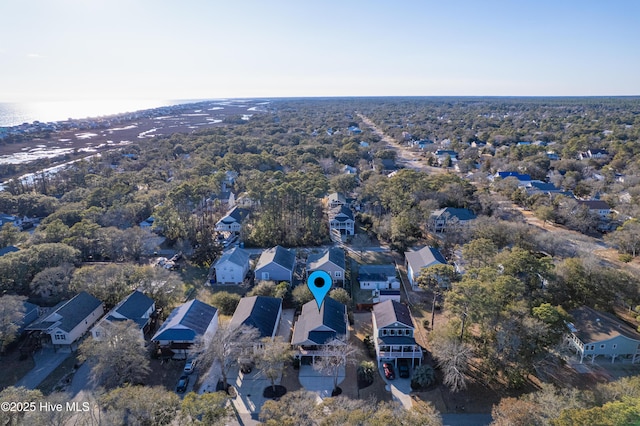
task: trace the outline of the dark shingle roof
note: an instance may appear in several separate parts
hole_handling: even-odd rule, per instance
[[[116,306],[114,310],[126,318],[135,321],[139,320],[154,304],[154,300],[150,298],[141,292],[136,290],[132,293],[117,306]]]
[[[247,297],[241,299],[234,313],[230,323],[233,326],[245,325],[254,327],[260,331],[260,337],[271,337],[277,326],[278,314],[280,311],[283,299],[263,296],[253,296]]]
[[[448,207],[433,211],[432,216],[439,217],[443,215],[448,215],[448,217],[454,217],[461,221],[464,221],[476,219],[476,215],[469,209],[463,208],[459,208]]]
[[[102,302],[90,294],[83,291],[67,302],[54,312],[61,316],[59,328],[66,332],[70,332],[92,312],[102,305]]]
[[[334,338],[341,336],[346,336],[347,331],[346,314],[346,306],[330,297],[326,297],[319,311],[316,301],[313,300],[303,305],[302,312],[297,321],[294,330],[292,341],[292,345],[307,344],[322,344]]]
[[[335,220],[342,222],[348,220],[354,220],[353,212],[345,205],[340,206],[330,210],[329,215],[330,219]]]
[[[174,309],[152,339],[153,340],[169,340],[182,341],[195,340],[196,337],[204,335],[209,325],[216,315],[217,309],[203,302],[194,299]]]
[[[378,328],[382,328],[397,322],[412,328],[414,328],[409,309],[404,305],[398,302],[392,300],[388,300],[373,306],[373,313]]]

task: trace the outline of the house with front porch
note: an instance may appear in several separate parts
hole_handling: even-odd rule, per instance
[[[219,220],[216,224],[215,230],[219,232],[227,232],[240,233],[243,221],[248,217],[249,211],[246,209],[238,207],[235,207],[230,210],[227,213],[224,217]]]
[[[331,232],[336,232],[343,236],[350,235],[354,235],[355,223],[353,212],[344,204],[329,211],[329,226]]]
[[[49,336],[55,350],[73,350],[77,349],[77,341],[104,315],[104,304],[98,299],[92,295],[83,291],[69,300],[61,302],[40,318],[26,328],[27,331],[38,331]]]
[[[428,225],[430,230],[434,232],[442,232],[446,230],[453,229],[457,230],[460,226],[468,224],[472,220],[476,219],[476,215],[469,209],[465,208],[459,208],[447,207],[433,211],[430,216]]]
[[[420,365],[422,357],[422,347],[416,343],[414,336],[415,329],[410,311],[407,306],[400,303],[394,300],[389,300],[376,304],[373,308],[373,312],[372,316],[374,343],[378,362],[392,362],[397,366],[398,359],[405,359],[409,361],[412,366]]]
[[[349,336],[348,329],[347,306],[329,297],[325,297],[320,309],[315,300],[304,304],[300,315],[295,323],[291,343],[296,351],[296,358],[300,359],[303,364],[313,363],[317,357],[330,355],[326,344],[336,339],[346,343]]]
[[[194,344],[200,339],[204,339],[205,346],[217,330],[218,324],[218,310],[214,307],[195,299],[183,304],[174,309],[151,340],[155,343],[158,349],[178,359],[186,359],[191,351]]]
[[[567,324],[569,331],[566,340],[571,348],[575,350],[581,364],[586,359],[590,359],[592,364],[600,356],[611,359],[611,364],[618,360],[634,363],[640,361],[640,333],[625,323],[611,315],[586,306],[569,312],[574,321]]]

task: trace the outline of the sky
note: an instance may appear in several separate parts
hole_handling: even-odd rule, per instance
[[[404,0],[400,1],[364,0],[236,0],[1,0],[0,5],[0,102],[53,101],[110,99],[203,99],[240,97],[411,96],[555,96],[640,95],[640,1],[634,0],[501,0]]]

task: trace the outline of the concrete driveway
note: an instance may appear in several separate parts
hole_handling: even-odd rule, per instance
[[[393,400],[400,402],[405,409],[412,409],[412,400],[410,394],[412,390],[410,385],[411,379],[409,378],[399,378],[397,368],[394,368],[396,378],[394,380],[390,380],[385,377],[383,372],[382,363],[379,363],[378,368],[379,374],[386,384],[385,388],[392,393]]]
[[[31,370],[21,379],[17,382],[15,386],[18,387],[22,386],[28,389],[34,389],[43,381],[66,359],[71,356],[71,352],[64,352],[62,351],[54,352],[53,348],[48,348],[46,347],[39,350],[33,355],[35,367]]]
[[[331,394],[334,387],[334,379],[332,376],[328,376],[316,370],[310,365],[301,365],[299,371],[299,383],[307,390],[315,392],[319,395],[320,398],[326,398],[331,397]],[[338,385],[344,381],[345,377],[345,368],[341,366],[338,376]]]

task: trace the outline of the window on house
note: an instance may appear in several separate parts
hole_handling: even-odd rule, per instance
[[[613,344],[612,348],[615,349],[617,348],[617,344]]]
[[[335,271],[335,277],[339,278],[342,277],[342,272],[340,271]]]
[[[390,334],[391,336],[395,336],[396,332],[395,334],[395,330],[390,330]]]
[[[605,348],[605,344],[600,344],[600,349],[604,349]]]
[[[382,330],[381,332],[382,336],[386,336],[387,334],[387,330]]]
[[[65,335],[61,334],[55,334],[54,337],[55,340],[66,340]]]

